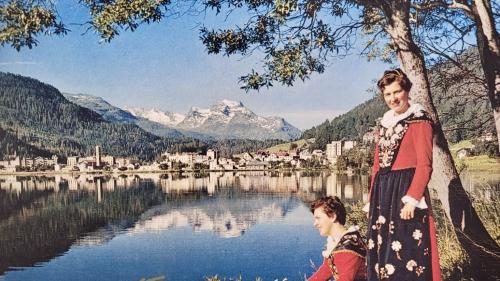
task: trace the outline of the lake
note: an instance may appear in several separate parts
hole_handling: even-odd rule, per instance
[[[286,173],[264,172],[221,172],[201,174],[147,174],[112,176],[66,175],[30,177],[0,176],[0,280],[137,280],[165,276],[166,280],[204,280],[204,277],[216,275],[254,281],[257,276],[270,281],[286,277],[290,280],[304,280],[304,276],[310,276],[322,261],[321,251],[325,241],[312,226],[312,216],[308,208],[309,202],[326,195],[338,195],[344,202],[355,203],[366,199],[370,177],[363,175],[339,175],[328,172],[296,172]],[[496,196],[500,179],[485,179],[474,174],[464,179],[464,184],[472,192],[486,196]]]

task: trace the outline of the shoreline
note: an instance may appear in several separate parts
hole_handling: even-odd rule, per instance
[[[23,172],[10,172],[0,171],[0,176],[26,176],[49,175],[106,175],[136,174],[149,174],[153,173],[157,174],[176,173],[193,173],[200,172],[198,173],[221,172],[258,172],[262,171],[267,172],[286,172],[309,171],[333,171],[332,169],[326,168],[320,169],[249,169],[241,170],[243,169],[220,170],[201,169],[195,170],[136,170],[114,171],[45,171]]]

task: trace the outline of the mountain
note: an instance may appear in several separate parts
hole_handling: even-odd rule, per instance
[[[125,107],[124,109],[136,117],[141,117],[157,123],[162,124],[169,127],[173,127],[177,126],[180,122],[184,120],[185,117],[186,116],[178,113],[174,113],[166,111],[162,111],[154,109],[147,110],[142,108],[133,108]]]
[[[134,115],[129,112],[113,106],[100,97],[84,94],[78,94],[62,93],[63,96],[68,100],[78,105],[92,110],[102,116],[106,120],[112,122],[116,122],[133,123],[137,121],[137,119]]]
[[[185,136],[210,141],[217,139],[248,139],[257,140],[276,139],[287,140],[294,139],[300,136],[300,131],[280,117],[260,117],[247,108],[240,102],[225,100],[219,102],[207,109],[192,107],[187,115],[154,109],[127,107],[123,110],[110,104],[101,98],[83,94],[69,94],[65,93],[64,96],[73,103],[92,110],[108,121],[134,124],[149,132],[159,136],[174,137],[180,137]]]
[[[93,153],[95,145],[101,145],[104,153],[119,156],[133,156],[143,159],[151,159],[175,144],[181,143],[181,140],[164,138],[152,134],[133,124],[110,122],[97,113],[93,111],[70,102],[54,87],[29,77],[0,72],[0,127],[2,131],[10,140],[5,146],[0,145],[0,156],[17,151],[20,156],[36,156],[47,153],[56,154],[60,156],[79,155],[87,155]]]
[[[255,139],[259,140],[270,139],[278,139],[287,140],[294,139],[300,136],[300,130],[295,127],[280,117],[263,117],[259,116],[244,106],[241,102],[237,102],[228,100],[222,100],[207,109],[192,107],[183,120],[175,127],[188,131],[192,131],[213,136],[220,139],[236,138],[241,139]]]
[[[63,93],[64,97],[70,101],[78,105],[89,109],[99,114],[104,119],[111,122],[125,123],[134,124],[149,132],[158,136],[174,138],[178,138],[183,136],[183,134],[177,130],[172,128],[164,123],[148,120],[148,118],[144,118],[139,114],[135,114],[139,111],[133,110],[123,110],[110,104],[100,97],[84,94],[77,94]],[[156,117],[160,120],[163,120],[152,114],[145,113],[144,116]],[[144,110],[139,112],[145,112]]]

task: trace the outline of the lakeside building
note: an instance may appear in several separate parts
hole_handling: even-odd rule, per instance
[[[216,160],[218,158],[218,154],[215,150],[211,149],[208,149],[207,152],[207,154],[206,154],[209,160]]]
[[[311,154],[312,156],[316,158],[320,158],[323,157],[323,151],[319,149],[315,149],[317,150],[313,150]]]
[[[139,171],[159,171],[176,170],[189,171],[202,169],[219,170],[259,170],[283,168],[292,169],[306,167],[310,167],[307,161],[314,161],[315,165],[319,163],[324,166],[335,162],[335,158],[356,146],[356,141],[335,141],[327,145],[326,153],[322,150],[318,149],[311,152],[306,148],[297,148],[287,151],[267,152],[269,151],[246,152],[239,155],[235,155],[230,158],[220,157],[218,151],[209,148],[205,154],[189,152],[181,153],[172,153],[166,152],[161,155],[161,160],[150,163],[144,163],[136,159],[128,157],[117,157],[104,154],[102,149],[98,144],[95,148],[94,155],[86,156],[68,156],[65,167],[59,166],[57,156],[47,159],[40,157],[33,159],[12,159],[0,162],[5,167],[9,167],[25,165],[29,166],[42,165],[54,165],[54,170],[86,172],[91,172],[104,170],[118,172],[130,170]]]
[[[326,157],[327,159],[331,164],[335,164],[337,162],[337,158],[345,153],[351,149],[357,146],[357,141],[349,140],[347,141],[333,141],[326,146]]]
[[[50,158],[39,157],[31,158],[24,157],[20,157],[16,155],[8,156],[6,160],[0,161],[0,166],[2,166],[4,171],[13,172],[19,171],[23,168],[33,168],[43,166],[47,167],[54,166],[58,165],[58,158],[55,154]]]
[[[299,153],[299,155],[300,159],[307,160],[308,160],[312,159],[312,155],[308,150],[304,150]]]
[[[66,170],[92,171],[102,169],[106,166],[113,166],[117,163],[117,159],[113,156],[107,155],[103,155],[101,146],[97,145],[95,147],[95,154],[91,156],[82,156],[84,157],[76,156],[68,156],[66,163]],[[127,165],[129,160],[123,157],[123,161],[118,164]]]

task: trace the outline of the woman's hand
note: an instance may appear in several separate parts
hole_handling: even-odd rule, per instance
[[[405,220],[412,219],[414,216],[415,206],[411,205],[413,204],[406,203],[402,209],[401,210],[400,215],[401,219]]]

